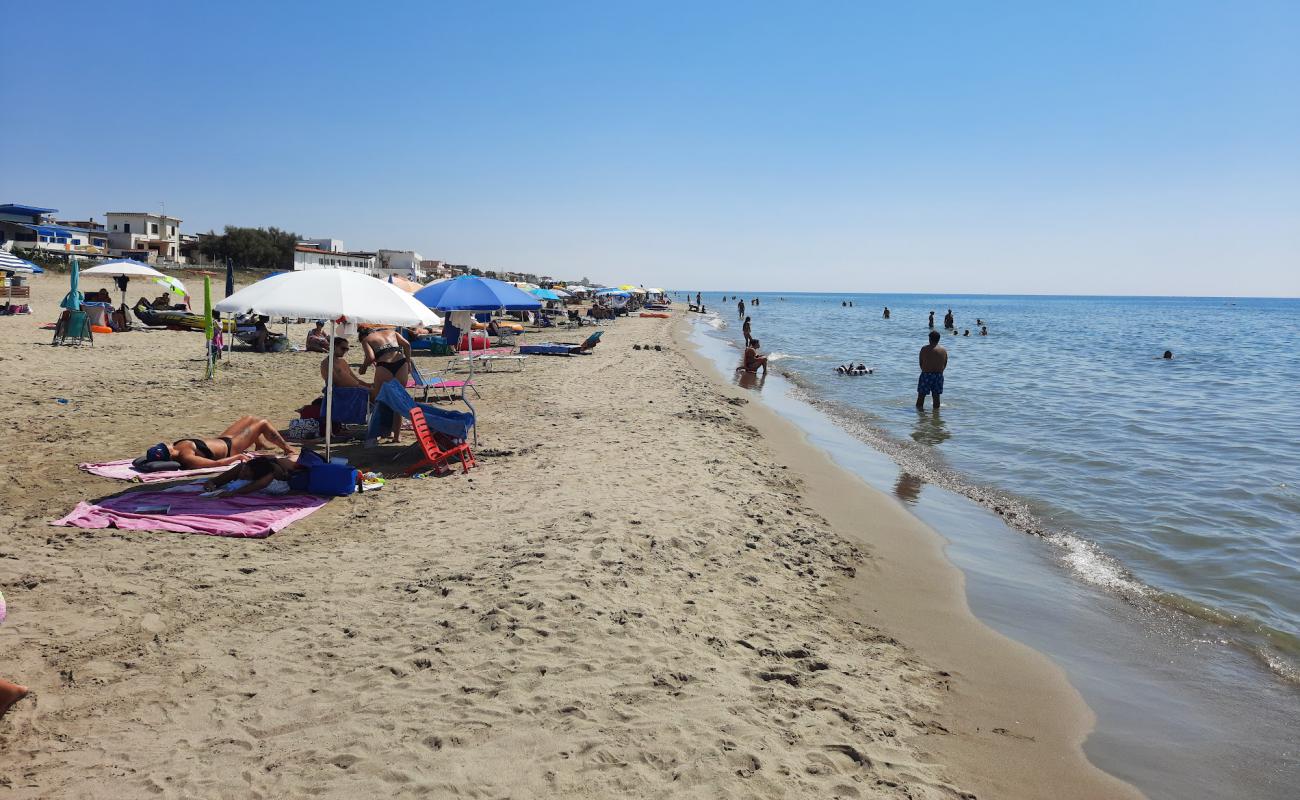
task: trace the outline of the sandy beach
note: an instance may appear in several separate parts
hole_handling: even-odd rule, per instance
[[[130,488],[77,471],[77,462],[134,456],[156,441],[215,434],[243,413],[265,416],[283,427],[319,388],[318,354],[241,354],[205,383],[200,334],[153,330],[98,336],[94,347],[50,347],[49,322],[67,279],[53,274],[32,280],[35,315],[0,319],[0,384],[9,406],[3,457],[8,479],[0,493],[0,583],[10,614],[0,629],[0,675],[33,689],[0,723],[0,788],[10,797],[640,797],[1123,798],[1141,795],[1087,763],[1080,748],[1092,715],[1051,662],[981,625],[967,610],[959,573],[942,559],[942,541],[897,503],[832,465],[788,424],[718,376],[689,349],[682,319],[619,319],[592,356],[529,360],[524,370],[480,376],[478,469],[444,478],[400,478],[415,456],[399,447],[341,448],[356,463],[395,476],[381,492],[338,499],[265,541],[48,526],[79,502]],[[294,325],[290,339],[300,344],[309,326]],[[416,356],[422,368],[447,359]]]

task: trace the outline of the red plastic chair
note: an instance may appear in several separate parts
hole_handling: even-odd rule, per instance
[[[410,419],[418,441],[424,453],[424,458],[406,470],[406,474],[410,475],[426,467],[443,468],[450,470],[450,458],[458,456],[464,473],[468,473],[469,468],[476,465],[469,443],[462,443],[447,450],[442,450],[438,445],[428,424],[422,409],[415,407],[410,410]]]

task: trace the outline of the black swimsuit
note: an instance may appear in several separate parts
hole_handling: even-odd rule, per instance
[[[400,370],[407,362],[407,358],[403,356],[391,361],[379,361],[380,357],[395,352],[401,352],[402,348],[397,345],[386,345],[374,351],[375,366],[379,367],[383,367],[396,377]]]
[[[177,445],[184,441],[188,441],[192,443],[197,454],[210,460],[217,460],[217,456],[212,451],[204,440],[195,438],[177,440],[173,445]],[[233,442],[231,438],[222,436],[218,439],[226,444],[227,452],[226,457],[231,455],[233,448]]]

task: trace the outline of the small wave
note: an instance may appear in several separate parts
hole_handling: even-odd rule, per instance
[[[722,330],[726,328],[727,324],[723,319],[715,314],[706,315],[706,323],[716,330]]]
[[[769,363],[791,358],[791,355],[777,351],[771,353],[767,356]]]
[[[1078,577],[1089,583],[1119,592],[1125,595],[1147,597],[1151,594],[1151,589],[1134,578],[1114,559],[1107,555],[1095,544],[1070,534],[1060,533],[1049,535],[1046,539],[1066,551],[1062,559]]]

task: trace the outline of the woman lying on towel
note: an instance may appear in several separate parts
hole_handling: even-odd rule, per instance
[[[227,497],[265,491],[271,494],[283,494],[293,489],[305,489],[306,485],[296,485],[295,475],[306,476],[307,468],[290,458],[280,458],[260,455],[236,465],[222,474],[203,482],[205,492],[219,492],[215,497]],[[222,488],[238,483],[232,488]]]
[[[178,440],[172,444],[160,443],[149,448],[141,462],[148,464],[159,462],[177,462],[180,469],[196,469],[230,465],[245,460],[245,454],[251,450],[277,448],[287,456],[293,453],[288,443],[267,420],[249,415],[242,417],[215,438],[186,438]]]

